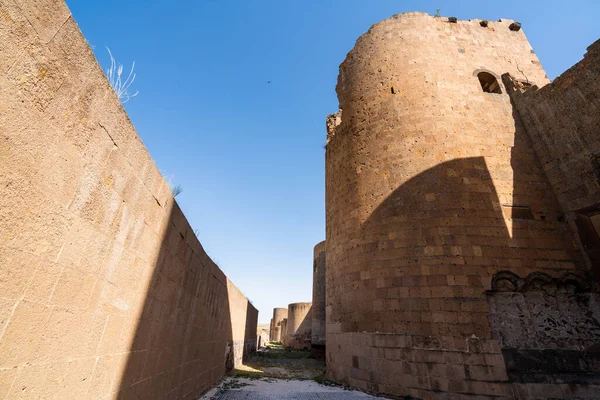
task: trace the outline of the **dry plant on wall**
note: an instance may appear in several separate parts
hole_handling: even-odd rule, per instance
[[[123,65],[117,62],[108,47],[106,47],[110,57],[111,61],[110,67],[106,69],[106,75],[110,84],[121,101],[123,103],[127,103],[132,98],[138,95],[138,91],[132,94],[129,93],[129,89],[136,77],[134,70],[135,64],[135,60],[132,64],[129,74],[126,79],[123,79]]]
[[[169,182],[169,186],[172,193],[173,197],[176,197],[183,192],[183,187],[179,184],[175,185]]]
[[[161,170],[160,172],[169,188],[174,198],[175,197],[176,197],[183,192],[183,186],[179,184],[175,184],[173,181],[174,175],[170,175],[166,172]]]

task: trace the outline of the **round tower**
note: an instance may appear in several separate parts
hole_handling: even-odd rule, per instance
[[[288,346],[295,348],[309,348],[310,346],[311,326],[312,328],[311,311],[312,303],[308,302],[303,302],[301,303],[292,303],[288,305],[287,336]]]
[[[271,340],[275,342],[280,342],[282,334],[281,327],[281,323],[283,319],[288,317],[288,308],[274,308],[273,311],[272,326],[273,324],[273,335]]]
[[[325,348],[325,297],[326,247],[326,242],[322,241],[314,247],[313,270],[313,280],[312,318],[311,345],[314,354],[318,356],[324,356]]]
[[[443,391],[488,396],[510,396],[507,374],[498,340],[492,334],[486,291],[490,289],[492,278],[498,271],[510,271],[522,277],[540,268],[557,275],[560,268],[575,268],[571,240],[558,219],[558,205],[510,102],[500,78],[506,72],[526,82],[542,85],[549,81],[519,25],[505,19],[498,22],[461,21],[419,13],[403,13],[375,25],[357,41],[340,68],[337,87],[340,112],[327,118],[326,177],[327,305],[327,378],[368,390],[418,398],[438,398]]]

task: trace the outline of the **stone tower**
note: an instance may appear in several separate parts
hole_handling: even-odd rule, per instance
[[[418,398],[437,398],[448,393],[515,398],[520,387],[511,384],[520,379],[526,389],[532,378],[517,360],[509,369],[505,347],[520,341],[508,327],[521,322],[509,299],[535,299],[518,294],[502,297],[505,289],[546,287],[567,288],[567,281],[586,282],[585,266],[566,223],[561,220],[559,204],[500,78],[505,72],[526,84],[544,85],[549,81],[518,23],[508,20],[492,22],[477,20],[463,21],[408,12],[376,24],[358,40],[340,67],[337,89],[340,112],[328,117],[326,163],[327,285],[327,375],[331,379],[368,390]],[[554,351],[552,345],[529,339],[530,348],[517,349],[514,360],[530,351]],[[543,398],[557,390],[550,377],[535,386]],[[564,339],[589,345],[593,334]],[[543,335],[544,321],[529,333]],[[578,316],[590,311],[575,307]]]
[[[288,305],[288,312],[286,344],[287,345],[294,348],[310,348],[311,342],[311,328],[312,324],[311,313],[312,302],[301,302],[299,303],[292,303]]]
[[[281,331],[281,323],[283,319],[288,317],[288,308],[273,308],[272,328],[271,341],[278,342],[282,340],[282,336],[286,333]]]

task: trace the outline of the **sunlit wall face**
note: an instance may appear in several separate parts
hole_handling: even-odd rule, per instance
[[[0,1],[3,28],[0,32],[0,81],[2,141],[0,148],[0,180],[3,186],[0,214],[0,373],[3,393],[10,398],[21,396],[32,398],[90,398],[126,396],[176,398],[198,394],[214,385],[225,373],[228,361],[233,367],[256,342],[256,310],[206,255],[135,130],[63,0],[29,2]]]

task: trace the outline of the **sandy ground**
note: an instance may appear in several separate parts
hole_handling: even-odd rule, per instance
[[[252,379],[245,378],[227,377],[219,386],[202,396],[199,400],[269,400],[273,399],[290,400],[355,400],[384,399],[383,397],[376,397],[357,391],[346,390],[342,387],[322,385],[310,380],[286,380],[270,378]]]

